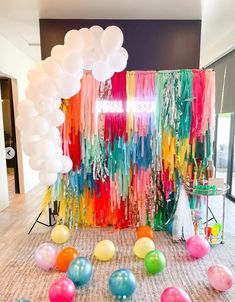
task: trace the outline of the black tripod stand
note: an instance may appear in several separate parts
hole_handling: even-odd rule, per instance
[[[41,211],[34,222],[28,233],[28,236],[31,233],[36,224],[37,223],[41,224],[47,227],[51,227],[55,225],[56,224],[56,220],[55,216],[58,216],[58,206],[57,201],[54,201],[54,205],[53,210],[50,206],[48,209],[48,216],[49,214],[48,220],[48,224],[44,223],[39,220],[43,212]]]

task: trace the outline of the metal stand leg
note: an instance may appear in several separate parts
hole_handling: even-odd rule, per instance
[[[206,240],[208,240],[208,218],[209,204],[209,197],[210,196],[206,195]]]
[[[29,231],[28,234],[29,235],[38,221],[42,213],[41,211],[40,213],[37,217]]]
[[[48,221],[49,219],[49,223],[47,224],[43,222],[39,221],[39,219],[42,214],[42,212],[40,212],[33,224],[28,233],[28,235],[31,233],[36,224],[37,223],[41,224],[47,227],[51,227],[55,225],[56,223],[55,215],[58,215],[58,210],[57,203],[55,200],[54,205],[54,212],[50,207],[48,210],[49,214]],[[53,218],[53,222],[52,220]]]
[[[209,211],[212,216],[211,220],[210,218],[209,221],[214,220],[215,220],[216,224],[218,222],[212,211],[210,207],[209,206]]]
[[[221,244],[224,244],[224,231],[225,217],[225,209],[226,211],[225,206],[225,193],[223,196],[223,214],[222,227],[222,231]]]

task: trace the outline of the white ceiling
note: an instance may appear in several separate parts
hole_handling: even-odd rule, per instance
[[[0,0],[0,33],[36,61],[40,59],[40,51],[39,18],[74,19],[201,19],[201,0]]]
[[[228,0],[224,1],[218,0],[206,0],[203,5],[203,9],[202,20],[203,18],[202,27],[201,50],[201,66],[205,66],[211,63],[235,48],[235,0]]]

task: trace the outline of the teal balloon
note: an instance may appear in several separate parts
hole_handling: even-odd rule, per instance
[[[171,219],[168,223],[166,228],[168,233],[171,235],[172,235],[173,225],[174,219]]]
[[[30,300],[22,299],[20,300],[15,301],[17,302],[32,302]]]
[[[137,283],[134,275],[130,270],[126,269],[120,269],[113,272],[109,279],[109,288],[113,296],[118,299],[121,300],[127,299],[132,296],[137,286]]]
[[[67,274],[68,278],[73,282],[76,288],[77,288],[86,284],[91,278],[93,269],[92,270],[92,265],[90,261],[87,258],[83,257],[78,257],[72,261],[69,266]]]

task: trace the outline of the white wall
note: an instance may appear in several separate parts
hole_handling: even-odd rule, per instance
[[[1,52],[0,61],[0,73],[5,75],[8,77],[15,79],[14,83],[17,83],[17,93],[16,95],[14,92],[14,107],[17,107],[17,96],[18,93],[18,99],[21,100],[24,98],[24,92],[27,85],[27,80],[26,75],[28,70],[33,67],[36,63],[17,48],[7,40],[7,39],[0,35],[0,54]],[[22,163],[19,164],[23,166],[23,181],[20,182],[24,184],[24,191],[26,192],[33,188],[34,186],[38,184],[38,174],[31,169],[28,164],[28,157],[23,154],[21,158],[19,153],[19,159],[22,158]],[[0,187],[2,191],[5,186],[5,183],[2,176],[3,175],[2,168],[0,171]],[[0,137],[4,136],[1,129]],[[0,117],[0,125],[2,122],[2,117]],[[0,157],[0,161],[3,161],[2,157]],[[21,154],[20,150],[17,151]],[[20,146],[18,140],[18,146]],[[2,167],[0,164],[0,168]]]
[[[235,0],[203,0],[202,3],[202,23],[201,46],[201,56],[200,63],[201,67],[204,67],[223,56],[231,50],[235,48]]]

